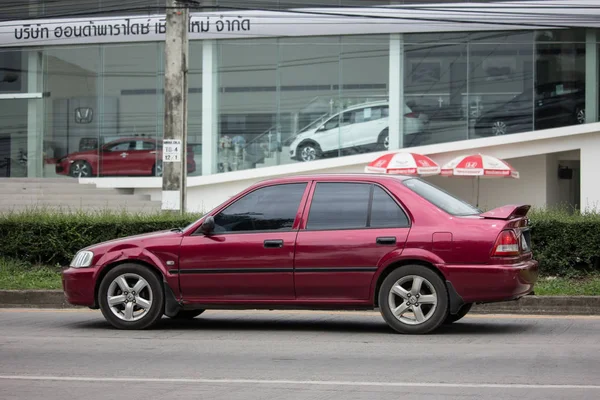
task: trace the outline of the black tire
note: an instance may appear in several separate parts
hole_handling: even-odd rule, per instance
[[[149,328],[157,323],[161,318],[164,312],[164,296],[162,284],[158,276],[151,270],[147,267],[137,264],[128,263],[120,265],[110,270],[103,279],[98,290],[98,303],[105,319],[113,326],[118,329],[140,330]],[[139,314],[139,319],[128,321],[121,318],[114,313],[108,303],[108,292],[115,290],[115,296],[125,295],[119,284],[112,285],[115,280],[125,274],[126,282],[131,290],[135,288],[134,276],[141,277],[148,284],[136,296],[128,297],[138,301],[128,301],[128,303],[135,303],[132,307],[140,309],[144,309],[138,304],[142,304],[140,298],[145,299],[150,299],[150,305],[147,310],[143,314]],[[119,304],[114,308],[120,311],[121,305],[123,308],[122,313],[124,317],[126,304]],[[134,292],[132,291],[127,294],[131,296]]]
[[[586,122],[585,117],[585,107],[579,106],[577,107],[576,107],[574,115],[574,123],[577,124],[583,124]]]
[[[377,143],[377,149],[380,150],[389,150],[389,128],[385,128],[379,135]],[[386,140],[387,142],[387,147],[386,144]]]
[[[451,324],[461,319],[468,314],[472,307],[472,303],[467,303],[462,306],[458,313],[454,315],[450,314],[449,313],[444,321],[444,324]]]
[[[76,160],[71,164],[69,172],[70,176],[75,177],[88,177],[92,176],[92,172],[91,165],[87,161],[83,160]]]
[[[188,320],[193,319],[203,313],[206,310],[179,310],[179,312],[174,316],[170,317],[171,319],[180,320]]]
[[[316,160],[322,158],[322,152],[320,147],[317,143],[313,142],[306,142],[301,144],[298,148],[297,152],[297,157],[300,161],[305,162]],[[312,149],[314,151],[309,151],[310,154],[314,155],[314,158],[310,159],[306,159],[303,156],[304,151],[308,149]]]
[[[448,295],[446,287],[443,281],[436,272],[424,266],[418,265],[409,265],[394,270],[386,277],[381,286],[378,297],[380,311],[387,324],[399,333],[408,334],[426,334],[438,328],[444,321],[448,312]],[[416,313],[413,320],[400,314],[397,318],[392,311],[390,300],[402,303],[397,307],[406,306],[406,310],[419,310],[424,321],[418,323]],[[393,286],[402,280],[407,280],[405,284],[400,285],[408,295],[405,299],[398,295],[390,293]],[[410,283],[409,287],[414,288],[412,284],[417,280],[413,278],[422,278],[423,282],[419,292],[408,293],[404,285]],[[419,303],[418,298],[428,296],[428,303],[435,299],[435,305],[431,304]]]

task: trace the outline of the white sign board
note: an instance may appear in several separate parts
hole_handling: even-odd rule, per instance
[[[181,140],[177,139],[163,139],[163,162],[181,162],[182,144]]]

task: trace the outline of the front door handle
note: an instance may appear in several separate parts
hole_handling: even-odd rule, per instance
[[[267,248],[279,248],[283,247],[284,242],[282,241],[284,240],[265,240],[264,243],[264,247]]]
[[[377,245],[378,244],[385,245],[392,245],[396,244],[396,237],[378,237],[376,240]]]

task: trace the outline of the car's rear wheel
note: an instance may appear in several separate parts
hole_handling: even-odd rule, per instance
[[[394,270],[386,277],[381,286],[378,297],[380,310],[385,321],[395,330],[400,333],[411,334],[423,334],[431,332],[440,326],[445,319],[448,311],[448,299],[447,290],[442,280],[436,272],[424,266],[418,265],[409,265]]]
[[[389,150],[389,129],[386,128],[386,129],[382,131],[379,135],[378,140],[378,150]]]
[[[162,161],[159,161],[159,162],[154,165],[153,165],[151,173],[152,176],[155,176],[162,177],[163,172],[163,168]]]
[[[577,124],[583,124],[587,121],[586,120],[585,108],[581,107],[577,107],[575,111],[575,120]]]
[[[82,160],[77,160],[72,163],[69,171],[71,176],[74,177],[90,177],[92,172],[90,164],[86,161]]]
[[[444,322],[444,324],[451,324],[458,321],[459,320],[466,316],[471,309],[472,307],[472,303],[467,303],[462,306],[457,314],[448,314]]]
[[[146,267],[136,264],[122,264],[109,271],[101,282],[98,293],[98,302],[103,315],[110,324],[119,329],[146,329],[157,323],[163,315],[164,309],[164,295],[161,283],[157,275]]]
[[[192,319],[198,316],[204,312],[206,310],[179,310],[177,314],[173,316],[169,317],[172,319],[181,320],[187,320]]]

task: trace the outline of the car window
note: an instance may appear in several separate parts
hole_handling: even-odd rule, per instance
[[[229,206],[214,217],[215,223],[215,233],[290,230],[293,225],[307,183],[296,183],[271,186],[258,189],[246,195]]]
[[[132,147],[133,143],[131,142],[123,142],[113,145],[107,147],[107,150],[112,152],[121,151],[126,151],[130,149],[130,147]]]
[[[371,185],[367,183],[335,183],[323,182],[317,184],[311,203],[308,220],[306,228],[310,230],[339,229],[365,228],[367,224],[368,211]]]
[[[408,227],[410,224],[407,216],[402,209],[383,189],[378,186],[374,186],[370,220],[369,227],[376,228]]]
[[[426,200],[448,213],[455,216],[460,216],[477,215],[481,213],[481,210],[457,198],[437,187],[429,183],[417,178],[411,178],[403,181],[403,184],[408,188]]]
[[[147,141],[146,141],[139,140],[135,142],[135,150],[155,150],[156,147],[154,143]]]

